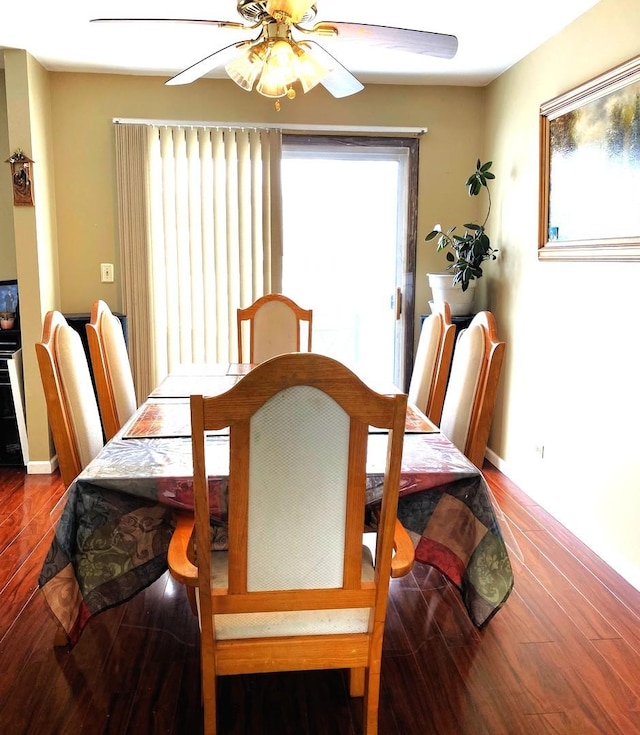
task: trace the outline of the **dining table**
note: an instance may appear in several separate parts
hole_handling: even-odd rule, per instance
[[[194,507],[189,395],[217,395],[229,389],[252,369],[251,365],[226,363],[184,366],[172,372],[158,385],[119,432],[109,441],[67,489],[55,533],[39,576],[39,586],[60,626],[65,644],[75,645],[88,622],[100,612],[129,600],[167,572],[167,550],[175,525],[176,511],[192,512]],[[398,510],[398,517],[414,542],[416,563],[434,566],[456,586],[471,621],[481,629],[505,603],[514,584],[513,573],[497,507],[481,471],[466,458],[415,406],[407,409]],[[229,453],[228,430],[212,432],[206,439],[213,550],[225,549],[228,496]],[[386,435],[372,426],[368,439],[366,508],[374,509],[381,499],[386,455]]]

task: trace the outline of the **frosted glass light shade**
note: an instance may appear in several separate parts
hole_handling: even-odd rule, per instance
[[[296,44],[293,49],[296,55],[296,73],[305,94],[307,92],[315,86],[327,75],[329,70],[320,63],[312,54]]]
[[[266,54],[266,44],[262,43],[256,46],[250,47],[243,52],[234,60],[230,62],[225,66],[225,70],[231,79],[244,89],[250,91],[261,72],[264,66],[264,58]]]
[[[271,45],[267,54],[257,87],[257,91],[261,94],[268,97],[281,97],[286,95],[289,87],[297,78],[295,66],[297,59],[289,42],[280,40]]]

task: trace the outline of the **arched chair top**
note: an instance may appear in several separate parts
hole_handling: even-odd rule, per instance
[[[455,336],[455,326],[452,322],[450,307],[447,302],[439,302],[432,305],[432,314],[425,318],[422,325],[408,394],[410,402],[419,408],[434,424],[439,425],[450,368]]]
[[[63,481],[67,487],[101,449],[103,445],[102,427],[85,351],[78,333],[66,321],[61,312],[53,310],[46,314],[43,326],[42,341],[35,346],[47,407],[48,416]]]
[[[477,467],[481,468],[484,460],[505,350],[505,343],[499,340],[493,314],[487,310],[475,315],[468,328],[460,333],[456,345],[443,407],[440,429]]]
[[[132,373],[121,322],[111,311],[108,305],[101,299],[93,304],[90,321],[86,326],[87,338],[101,416],[106,440],[111,439],[136,410],[137,404]]]
[[[291,299],[283,294],[268,294],[258,298],[251,306],[237,309],[238,351],[238,359],[242,364],[248,355],[243,347],[245,340],[245,330],[242,325],[248,325],[248,341],[249,345],[248,362],[256,364],[280,354],[301,351],[303,328],[306,328],[306,352],[312,352],[312,309],[304,309]]]

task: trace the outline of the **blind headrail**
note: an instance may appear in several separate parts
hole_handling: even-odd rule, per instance
[[[329,125],[287,124],[223,121],[212,121],[158,120],[142,119],[114,118],[113,123],[143,125],[220,128],[261,129],[274,129],[279,130],[284,134],[292,132],[304,132],[308,134],[324,134],[328,133],[353,135],[357,134],[407,136],[421,136],[427,132],[427,127],[384,126]]]

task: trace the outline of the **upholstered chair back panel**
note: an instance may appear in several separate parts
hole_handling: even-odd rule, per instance
[[[118,318],[111,314],[103,314],[101,320],[101,331],[103,340],[105,357],[113,389],[113,393],[119,422],[122,426],[132,415],[137,407],[134,384],[122,327]]]
[[[442,319],[438,314],[433,314],[425,319],[422,326],[408,393],[409,401],[418,407],[421,411],[426,412],[432,384],[436,368],[443,328]]]
[[[441,418],[440,428],[442,433],[450,439],[460,451],[464,453],[469,432],[475,398],[481,375],[485,349],[484,331],[481,325],[472,325],[461,333],[457,341]]]
[[[251,419],[251,433],[247,586],[250,591],[299,588],[306,589],[341,587],[343,580],[343,569],[349,429],[349,417],[334,400],[318,389],[308,386],[299,386],[286,389],[275,395]],[[287,546],[272,543],[274,538],[287,538]],[[313,534],[307,532],[310,518],[313,525]]]
[[[102,426],[85,352],[79,334],[70,326],[59,326],[55,334],[55,348],[61,385],[67,403],[70,421],[75,436],[77,449],[82,467],[86,466],[97,454],[103,446]]]
[[[278,301],[274,301],[264,304],[256,313],[254,319],[253,337],[254,341],[253,350],[253,362],[259,363],[277,355],[298,350],[298,323],[295,315],[287,305]]]

